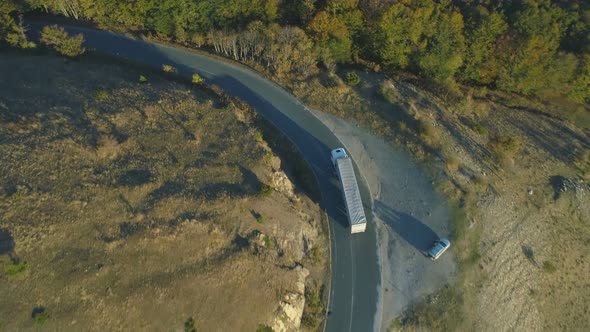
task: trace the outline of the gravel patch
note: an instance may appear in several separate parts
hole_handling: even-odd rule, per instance
[[[432,182],[410,157],[376,136],[341,119],[316,110],[315,114],[342,142],[362,173],[362,179],[367,182],[373,197],[372,206],[374,219],[377,224],[382,283],[380,287],[381,311],[377,320],[381,325],[378,329],[385,331],[396,317],[406,308],[413,303],[453,280],[457,270],[457,266],[452,249],[434,263],[423,254],[437,237],[448,237],[450,233],[449,223],[450,219],[447,202],[434,188]]]

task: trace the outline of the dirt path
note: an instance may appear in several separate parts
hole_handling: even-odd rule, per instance
[[[422,254],[436,237],[445,237],[449,235],[449,210],[443,197],[436,193],[429,179],[407,155],[395,149],[391,145],[367,132],[343,120],[322,112],[315,112],[316,116],[342,141],[363,174],[365,180],[371,189],[373,196],[372,208],[377,225],[380,247],[381,269],[382,284],[380,288],[382,305],[380,330],[386,330],[392,320],[400,314],[404,308],[421,297],[432,292],[452,280],[457,269],[452,251],[435,262],[431,261]]]

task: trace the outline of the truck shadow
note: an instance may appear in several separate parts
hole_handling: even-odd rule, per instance
[[[403,239],[421,253],[425,254],[436,239],[438,239],[438,235],[432,229],[422,222],[414,217],[405,213],[397,211],[380,201],[376,200],[374,203],[375,213],[386,225],[390,227]]]

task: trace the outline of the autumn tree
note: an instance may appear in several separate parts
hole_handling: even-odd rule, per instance
[[[414,8],[412,0],[402,0],[392,5],[384,12],[373,33],[373,41],[372,48],[375,56],[385,65],[391,68],[398,69],[403,69],[409,66],[412,53],[425,48],[428,44],[427,38],[429,32],[434,30],[435,25],[432,19],[435,9],[433,3],[426,3],[422,6]]]
[[[494,51],[499,39],[508,31],[508,24],[502,14],[488,9],[483,6],[478,6],[473,11],[474,13],[468,18],[468,24],[465,30],[466,36],[466,48],[463,67],[461,71],[461,75],[464,80],[481,84],[489,84],[493,83],[498,74],[498,64]]]
[[[435,6],[435,11],[432,19],[434,22],[434,30],[426,34],[428,42],[426,46],[417,52],[417,64],[420,71],[425,77],[431,78],[440,83],[446,82],[453,79],[455,74],[462,64],[464,55],[465,48],[463,32],[463,17],[457,10],[443,3]]]
[[[308,28],[311,35],[319,52],[320,60],[325,64],[329,66],[335,63],[349,62],[351,56],[351,48],[352,42],[346,26],[340,19],[321,10],[313,19]]]
[[[571,91],[569,92],[569,96],[575,101],[581,103],[590,103],[590,54],[586,54],[583,58],[579,65],[578,71],[578,75],[572,85]]]
[[[511,34],[500,41],[496,47],[496,55],[500,61],[497,84],[503,90],[516,92],[528,95],[535,93],[539,93],[545,89],[572,79],[572,69],[576,64],[571,62],[573,58],[569,57],[563,53],[559,52],[560,42],[564,32],[563,20],[565,13],[562,9],[545,0],[527,2],[522,9],[514,14]],[[553,71],[559,67],[560,72]]]
[[[316,64],[316,58],[312,42],[302,29],[295,27],[281,27],[277,25],[272,25],[269,30],[268,40],[269,44],[263,54],[263,58],[268,68],[280,77],[290,73],[300,75],[307,76]]]

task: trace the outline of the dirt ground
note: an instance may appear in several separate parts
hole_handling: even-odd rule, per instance
[[[462,190],[466,201],[473,209],[468,215],[465,239],[475,244],[477,257],[468,252],[461,255],[464,262],[464,275],[461,285],[465,302],[464,308],[468,318],[477,329],[490,330],[583,330],[588,329],[590,297],[590,264],[586,258],[590,252],[590,187],[586,177],[590,165],[582,157],[590,148],[590,134],[568,123],[536,112],[512,109],[484,100],[467,100],[461,108],[441,110],[436,98],[419,93],[414,95],[412,89],[399,85],[400,91],[415,100],[419,114],[437,128],[436,139],[444,142],[446,166],[449,170],[449,161],[454,155],[460,162],[448,173],[455,186],[445,188],[450,196]],[[509,141],[513,144],[498,144]]]
[[[381,317],[381,330],[386,329],[407,307],[445,285],[453,282],[457,267],[451,251],[434,263],[429,259],[424,254],[435,239],[449,236],[449,211],[446,200],[437,192],[426,173],[406,154],[366,131],[343,120],[325,113],[315,112],[317,116],[336,134],[355,161],[371,190],[373,197],[373,209],[374,219],[377,223],[380,246],[381,280],[380,295],[383,311],[379,313]]]
[[[157,75],[89,59],[73,61],[53,57],[0,53],[0,231],[0,331],[40,329],[51,331],[110,330],[183,330],[186,320],[192,316],[199,331],[255,330],[261,325],[273,325],[285,295],[300,292],[301,266],[311,271],[306,284],[321,285],[326,279],[325,261],[327,244],[321,228],[319,207],[288,180],[276,151],[271,150],[258,130],[247,120],[252,114],[209,93],[160,79]],[[140,74],[147,76],[148,83],[139,83]]]

